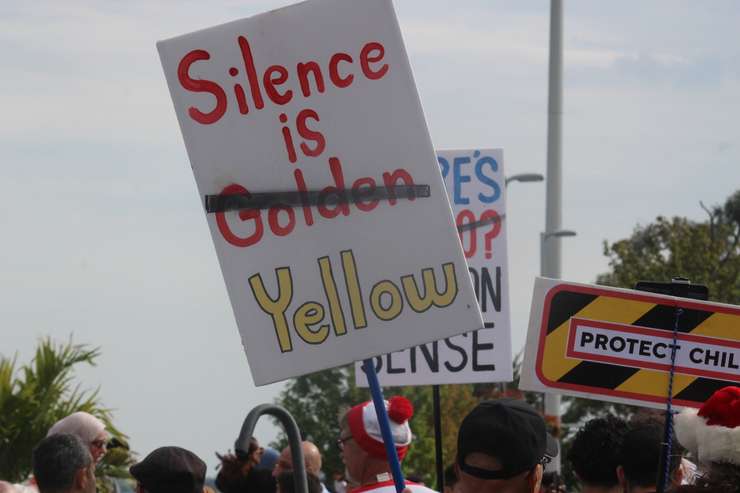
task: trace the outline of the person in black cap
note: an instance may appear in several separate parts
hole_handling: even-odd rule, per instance
[[[456,471],[459,479],[458,488],[461,493],[535,493],[539,491],[545,464],[558,454],[557,442],[547,432],[544,420],[533,408],[523,401],[508,399],[500,399],[480,402],[463,420],[458,433],[458,447],[456,463]]]
[[[137,482],[137,493],[203,493],[206,470],[206,464],[192,452],[179,447],[168,446],[159,448],[150,453],[144,460],[130,467],[130,472]]]

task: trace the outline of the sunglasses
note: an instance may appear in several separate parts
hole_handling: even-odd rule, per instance
[[[341,438],[336,440],[336,445],[339,451],[343,451],[344,449],[344,443],[347,441],[352,439],[352,436],[347,436],[349,437]]]

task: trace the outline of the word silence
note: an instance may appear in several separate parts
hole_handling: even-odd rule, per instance
[[[238,35],[233,40],[240,55],[238,59],[212,59],[213,55],[209,50],[198,48],[191,50],[180,59],[177,70],[177,79],[182,89],[190,92],[210,94],[216,100],[212,109],[190,106],[187,111],[190,118],[199,124],[210,125],[219,122],[229,109],[248,116],[250,109],[249,93],[254,110],[262,110],[265,106],[265,97],[275,105],[282,106],[291,102],[296,94],[300,94],[305,99],[326,92],[327,80],[335,90],[347,88],[354,82],[356,74],[370,80],[379,80],[388,73],[389,65],[383,62],[385,48],[382,43],[375,41],[366,42],[353,57],[350,53],[339,51],[327,57],[328,62],[323,68],[316,59],[297,62],[293,71],[281,64],[273,64],[265,68],[258,68],[247,35]],[[226,71],[231,79],[229,92],[216,81],[191,75],[191,69],[199,69],[198,64],[214,64],[218,67],[228,67]],[[302,137],[313,140],[318,146],[324,139],[305,125],[308,118],[318,121],[318,116],[314,113],[299,114],[298,127]],[[279,116],[281,123],[287,123],[287,116],[283,113]],[[308,155],[317,150],[310,150],[306,144],[301,144]],[[286,143],[292,137],[285,135]],[[286,133],[287,127],[283,127],[282,132]]]

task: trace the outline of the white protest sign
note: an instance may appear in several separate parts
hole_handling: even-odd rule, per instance
[[[740,383],[740,307],[640,291],[573,283],[556,279],[538,278],[535,283],[520,388],[526,390],[555,392],[594,399],[650,407],[664,407],[667,400],[670,373],[673,368],[672,401],[675,406],[700,407],[717,389]]]
[[[267,209],[245,209],[206,215],[255,384],[261,385],[480,328],[482,322],[434,154],[391,0],[313,0],[160,42],[160,56],[201,199],[207,195],[293,192],[304,200],[301,207],[274,205]],[[429,197],[376,199],[374,194],[389,186],[428,185]]]
[[[387,386],[450,384],[507,381],[512,381],[512,369],[506,229],[506,207],[503,151],[499,149],[437,151],[437,156],[458,227],[468,266],[485,324],[484,329],[384,355],[374,359],[381,384]],[[356,385],[367,386],[366,378],[356,363]],[[480,222],[478,227],[465,226]]]

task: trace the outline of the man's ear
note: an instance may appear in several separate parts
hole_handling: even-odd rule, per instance
[[[616,469],[616,472],[619,483],[622,488],[626,490],[626,480],[624,472],[623,466],[619,465]]]
[[[671,480],[673,485],[677,486],[681,485],[684,478],[684,472],[683,463],[680,461],[678,465],[671,476]]]
[[[95,465],[91,465],[78,469],[75,475],[74,480],[74,486],[77,491],[87,491],[89,486],[89,482],[94,480],[94,472],[92,475],[90,471]]]
[[[544,473],[544,468],[542,464],[538,464],[535,468],[534,473],[530,475],[530,486],[529,490],[533,493],[537,493],[540,491],[541,487],[542,478]]]

